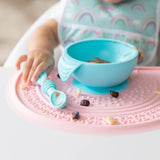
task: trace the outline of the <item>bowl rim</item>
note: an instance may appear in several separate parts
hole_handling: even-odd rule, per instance
[[[64,50],[65,52],[63,53],[68,55],[66,56],[68,56],[72,59],[76,61],[80,62],[84,64],[91,65],[99,65],[97,66],[104,65],[114,65],[119,64],[128,63],[133,60],[136,59],[138,59],[138,56],[139,52],[136,46],[133,45],[127,42],[114,39],[104,39],[100,38],[102,39],[90,39],[78,41],[67,46]],[[70,56],[67,51],[70,47],[76,45],[80,43],[88,42],[89,41],[108,41],[112,42],[111,41],[115,43],[120,43],[125,45],[135,50],[135,56],[131,58],[126,61],[126,60],[121,62],[117,62],[113,63],[114,62],[108,63],[90,63],[83,61],[78,60]],[[137,50],[137,55],[136,53]]]

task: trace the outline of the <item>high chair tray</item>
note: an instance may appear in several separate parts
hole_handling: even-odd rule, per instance
[[[89,94],[82,92],[80,96],[77,96],[74,91],[76,90],[72,84],[72,77],[66,82],[61,81],[57,75],[58,71],[56,67],[52,72],[48,78],[54,81],[56,85],[58,90],[65,92],[68,98],[68,102],[65,108],[60,110],[54,109],[50,103],[49,98],[41,92],[39,85],[34,84],[24,90],[19,89],[20,84],[24,83],[22,79],[22,72],[19,72],[11,79],[7,89],[9,103],[16,112],[25,118],[31,121],[50,128],[68,132],[85,134],[98,135],[117,135],[138,133],[158,129],[160,128],[160,95],[155,93],[156,91],[160,90],[160,67],[136,67],[131,76],[129,80],[129,84],[128,88],[120,92],[118,98],[115,98],[108,94],[106,95],[95,95]],[[113,125],[107,125],[106,118],[111,115],[117,122]],[[90,106],[81,106],[80,103],[82,99],[86,99],[90,101]],[[79,112],[80,117],[76,120],[71,117],[73,117],[72,112]]]

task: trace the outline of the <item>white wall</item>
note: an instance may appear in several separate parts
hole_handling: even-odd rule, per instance
[[[0,4],[0,65],[3,65],[4,62],[10,53],[17,42],[25,32],[36,19],[46,10],[58,0],[0,0],[1,1]]]

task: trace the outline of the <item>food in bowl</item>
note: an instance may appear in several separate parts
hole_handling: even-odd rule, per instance
[[[105,60],[98,57],[93,56],[91,56],[97,60],[90,60],[86,62],[93,63],[112,63],[109,61]]]
[[[98,39],[94,40],[90,40],[80,41],[72,44],[68,46],[64,49],[64,53],[61,57],[58,64],[58,68],[61,79],[64,81],[68,80],[71,75],[73,76],[75,82],[83,84],[87,86],[96,87],[112,87],[120,84],[126,81],[131,74],[134,68],[137,64],[138,56],[138,50],[132,45],[128,43],[121,41],[112,40],[106,39]],[[89,63],[86,61],[90,61],[93,60],[89,54],[90,53],[95,57],[99,57],[94,59],[96,60],[100,59],[105,60],[110,62],[112,63],[98,63],[96,62],[98,61],[91,61],[96,63]],[[76,85],[76,83],[73,84]]]

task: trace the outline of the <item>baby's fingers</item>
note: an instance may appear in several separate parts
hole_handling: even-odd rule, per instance
[[[25,61],[27,60],[27,55],[23,55],[19,57],[16,63],[16,67],[18,71],[20,68],[20,64]]]
[[[23,71],[23,78],[25,82],[27,81],[28,77],[29,74],[33,63],[33,59],[31,59],[27,60],[27,62],[25,64]]]
[[[37,60],[33,62],[32,67],[28,76],[28,80],[27,80],[29,84],[32,80],[33,82],[33,75],[37,68],[41,63],[41,61]]]
[[[37,79],[40,75],[46,68],[46,64],[47,63],[44,62],[40,63],[38,67],[36,69],[32,77],[32,82],[36,82]]]

